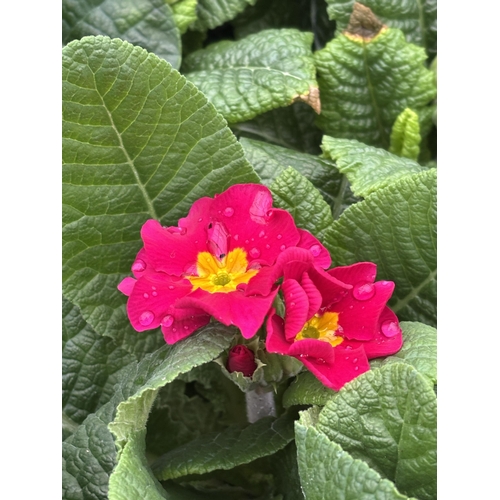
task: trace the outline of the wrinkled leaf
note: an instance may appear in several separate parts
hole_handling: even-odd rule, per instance
[[[332,255],[332,266],[347,265],[362,261],[371,261],[377,264],[377,280],[391,280],[395,282],[395,289],[389,305],[401,320],[422,322],[435,327],[437,311],[436,294],[437,280],[437,222],[436,205],[437,201],[436,170],[433,169],[404,178],[370,195],[364,200],[347,208],[337,221],[331,227],[323,242]]]
[[[283,394],[282,404],[286,408],[296,405],[316,405],[323,406],[332,398],[336,396],[337,392],[325,386],[310,372],[305,372],[299,374],[296,378]]]
[[[205,94],[230,124],[252,119],[258,115],[276,108],[288,106],[299,100],[306,102],[318,112],[320,108],[313,57],[311,50],[312,34],[301,32],[295,29],[283,29],[279,30],[265,30],[238,41],[224,40],[210,45],[206,48],[192,53],[184,60],[182,68],[185,76]]]
[[[396,155],[414,160],[418,159],[420,152],[420,145],[421,139],[418,115],[407,107],[397,118],[393,126],[391,134],[389,151]]]
[[[341,173],[345,174],[351,185],[351,189],[356,196],[364,197],[402,178],[427,170],[415,161],[397,156],[382,149],[366,145],[355,140],[340,139],[324,136],[322,144],[323,152],[326,157],[336,161],[337,168]]]
[[[406,364],[399,363],[387,365],[375,370],[367,372],[346,385],[339,393],[337,397],[328,402],[320,413],[316,428],[354,457],[364,461],[384,477],[394,482],[399,491],[408,495],[412,495],[422,500],[436,499],[437,467],[436,459],[437,417],[436,396],[431,386],[414,368]]]
[[[130,267],[141,245],[140,228],[147,219],[158,219],[164,224],[176,224],[178,219],[186,215],[192,203],[198,198],[215,194],[238,182],[257,182],[258,178],[244,157],[243,150],[221,117],[201,93],[165,61],[125,42],[104,37],[88,37],[72,42],[63,49],[63,219],[63,294],[80,308],[83,317],[97,333],[113,337],[121,346],[134,353],[151,352],[164,342],[160,331],[137,333],[132,329],[125,310],[126,297],[115,288],[123,277],[130,274]]]
[[[304,153],[297,152],[289,149],[259,141],[252,140],[247,138],[241,138],[240,142],[247,158],[259,176],[263,184],[270,186],[273,180],[284,172],[287,167],[292,167],[306,178],[318,189],[325,200],[331,206],[333,218],[337,218],[346,207],[356,201],[350,189],[346,178],[339,173],[334,162],[328,159]]]
[[[405,41],[404,34],[399,30],[385,27],[375,18],[368,15],[360,20],[361,25],[339,35],[323,49],[315,53],[322,106],[322,111],[317,120],[317,124],[327,135],[358,140],[363,143],[388,149],[390,142],[390,135],[393,124],[400,113],[406,108],[410,108],[421,115],[437,94],[432,73],[423,65],[426,58],[425,50]]]
[[[362,0],[362,4],[370,8],[382,22],[392,28],[397,28],[403,31],[408,42],[425,47],[431,57],[436,53],[437,47],[437,0],[399,0],[395,2],[391,0]],[[329,17],[336,20],[338,30],[342,31],[346,29],[356,0],[326,0]]]
[[[141,47],[168,61],[174,68],[178,69],[181,62],[180,33],[176,26],[171,8],[162,0],[94,0],[90,2],[84,2],[73,0],[63,0],[63,44],[90,35],[103,35],[124,40]]]
[[[192,25],[197,19],[197,15],[196,13],[198,0],[167,0],[167,3],[169,3],[172,9],[173,15],[174,20],[181,34],[181,35],[185,33],[190,25]]]
[[[204,31],[208,29],[212,29],[217,27],[232,19],[250,5],[254,4],[256,0],[198,0],[197,13],[198,20],[195,24],[193,28],[199,31]]]

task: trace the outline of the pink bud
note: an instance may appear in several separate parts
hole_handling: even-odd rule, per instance
[[[251,377],[256,369],[257,367],[253,351],[244,345],[239,344],[233,347],[228,353],[227,370],[231,373],[236,371],[242,373],[246,377]]]

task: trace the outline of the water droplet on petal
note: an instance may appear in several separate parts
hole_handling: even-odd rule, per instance
[[[259,237],[261,237],[265,236],[265,231],[262,230],[259,234]]]
[[[171,291],[172,290],[175,288],[173,285],[169,285],[168,287]]]
[[[245,239],[245,243],[248,244],[249,242],[248,238],[246,241]]]
[[[345,359],[348,360],[349,360],[349,356],[346,356]]]
[[[280,234],[279,235],[278,233],[277,238],[279,241],[282,237],[282,235]]]
[[[389,320],[382,322],[381,329],[382,333],[387,337],[393,337],[401,333],[401,330],[399,326],[396,322]]]
[[[233,237],[235,241],[238,241],[239,237],[239,235],[237,234],[235,235],[233,236],[235,237]]]
[[[174,250],[173,252],[170,253],[170,258],[175,258],[176,254]]]
[[[202,222],[203,218],[201,216],[198,220],[198,222]]]
[[[144,271],[146,267],[146,263],[142,260],[141,259],[137,259],[132,265],[131,270],[134,272],[140,272]]]
[[[178,330],[176,328],[172,328],[172,330],[174,333]]]
[[[156,297],[158,294],[158,292],[154,291],[153,290],[152,295]]]
[[[354,358],[353,361],[353,363],[356,363],[358,360],[358,358]]]
[[[265,246],[266,249],[269,249],[270,247],[269,243],[268,245],[267,243]]]
[[[356,365],[354,368],[355,371],[358,371],[359,369],[358,365],[357,367]]]
[[[250,256],[253,258],[257,258],[259,257],[261,253],[259,249],[256,248],[252,248],[249,252]]]
[[[310,251],[314,257],[318,257],[321,252],[321,248],[320,245],[316,244],[310,247]]]
[[[226,208],[225,208],[224,212],[223,212],[226,217],[231,217],[234,213],[234,209],[232,207],[228,207]]]
[[[174,320],[174,319],[172,315],[166,315],[163,319],[161,323],[161,325],[165,327],[169,327],[173,324]]]
[[[158,288],[155,286],[150,287],[153,289],[151,290],[155,290]]]
[[[375,295],[376,291],[374,284],[370,283],[358,282],[360,283],[355,284],[353,288],[353,294],[354,298],[360,301],[363,301],[371,299]]]
[[[283,251],[287,248],[286,247],[285,245],[281,245],[280,248],[281,251]]]
[[[145,299],[149,298],[149,294],[148,293],[144,293],[143,296]]]
[[[182,328],[184,328],[184,330],[188,330],[190,328],[186,325]]]
[[[147,326],[151,324],[153,322],[154,318],[154,314],[150,311],[145,311],[140,315],[139,319],[139,323],[143,326]]]

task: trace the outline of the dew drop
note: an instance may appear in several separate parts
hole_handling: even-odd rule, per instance
[[[176,328],[172,328],[172,330],[174,333],[178,330]]]
[[[354,358],[353,361],[353,363],[356,363],[358,360],[358,358]]]
[[[175,288],[173,285],[169,285],[168,287],[171,291],[172,290]]]
[[[295,302],[291,302],[290,305],[292,307],[293,307],[297,304]]]
[[[148,293],[144,293],[143,296],[146,300],[147,299],[149,298],[149,294]]]
[[[170,253],[170,258],[175,258],[176,254],[174,250],[173,252]]]
[[[357,367],[356,365],[354,368],[355,371],[358,371],[359,369],[358,365]]]
[[[198,222],[202,222],[203,218],[201,216],[198,220]]]
[[[363,301],[371,299],[375,295],[376,291],[374,284],[370,283],[358,282],[360,283],[355,284],[353,288],[353,294],[354,298],[360,301]]]
[[[174,319],[172,315],[166,315],[163,319],[161,323],[161,325],[165,327],[169,327],[173,324],[174,320]]]
[[[269,243],[268,245],[267,243],[265,246],[266,249],[269,249],[270,247]]]
[[[353,305],[351,305],[350,304],[349,309],[353,309]]]
[[[348,360],[349,360],[349,356],[346,356],[345,359]]]
[[[279,241],[282,237],[282,235],[280,234],[279,235],[278,233],[277,238]]]
[[[184,330],[188,330],[190,328],[186,325],[182,328],[184,328]]]
[[[399,326],[396,322],[389,320],[386,321],[381,324],[381,330],[382,332],[385,336],[390,338],[395,336],[402,332]]]
[[[150,287],[153,289],[151,290],[155,290],[158,288],[155,286]]]
[[[252,248],[249,252],[250,256],[253,258],[257,258],[259,257],[261,253],[259,249],[256,248]]]
[[[310,247],[310,251],[314,257],[318,257],[321,252],[321,248],[320,245],[316,244]]]
[[[238,233],[237,235],[236,233],[233,238],[234,238],[235,241],[238,241],[239,237]]]
[[[228,207],[224,209],[224,212],[223,212],[226,217],[231,217],[234,213],[234,209],[232,207]]]
[[[352,350],[353,349],[352,346],[346,346],[346,350]]]
[[[143,326],[147,326],[151,324],[153,322],[154,318],[154,314],[150,311],[145,311],[140,315],[139,319],[139,323]]]
[[[245,243],[248,244],[249,242],[248,238],[246,241],[245,239]]]
[[[153,290],[152,295],[156,297],[158,294],[158,292],[154,291]]]
[[[143,260],[139,259],[137,259],[133,264],[131,268],[132,271],[135,272],[141,272],[145,270],[146,266],[145,262]]]
[[[281,251],[283,251],[287,248],[286,247],[285,245],[281,245],[280,248]]]

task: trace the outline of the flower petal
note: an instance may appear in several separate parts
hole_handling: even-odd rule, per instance
[[[284,322],[282,318],[275,313],[275,309],[272,308],[266,324],[266,329],[267,333],[266,340],[266,350],[271,353],[276,353],[284,355],[287,355],[292,344],[286,340],[284,332]]]
[[[394,354],[399,351],[403,343],[402,333],[399,327],[399,333],[393,336],[388,337],[382,333],[381,326],[387,322],[392,322],[399,325],[398,319],[395,313],[388,307],[386,307],[380,316],[379,321],[379,325],[374,339],[368,342],[363,343],[363,347],[369,360],[370,359],[382,356],[386,356]]]
[[[346,266],[336,267],[327,271],[330,275],[343,282],[352,285],[360,282],[373,283],[375,280],[377,268],[376,264],[371,262],[361,262]]]
[[[320,242],[317,238],[307,231],[299,228],[300,240],[297,246],[306,249],[310,251],[314,258],[314,264],[326,269],[331,265],[331,257],[327,249]]]
[[[292,341],[304,326],[308,318],[309,302],[306,293],[298,282],[292,278],[284,281],[281,287],[283,293],[286,311],[285,334],[286,339]]]
[[[311,318],[315,314],[319,311],[322,303],[322,298],[321,294],[310,278],[306,271],[304,272],[301,279],[300,283],[302,287],[307,295],[309,304],[309,309],[307,315],[307,319]]]
[[[120,283],[117,287],[119,291],[128,296],[130,296],[132,292],[137,281],[137,280],[131,277],[125,277]]]
[[[169,326],[161,325],[161,329],[167,344],[172,344],[187,337],[200,327],[204,326],[210,322],[210,315],[206,314],[204,310],[193,308],[186,308],[184,309],[176,308],[173,313],[173,322]]]

